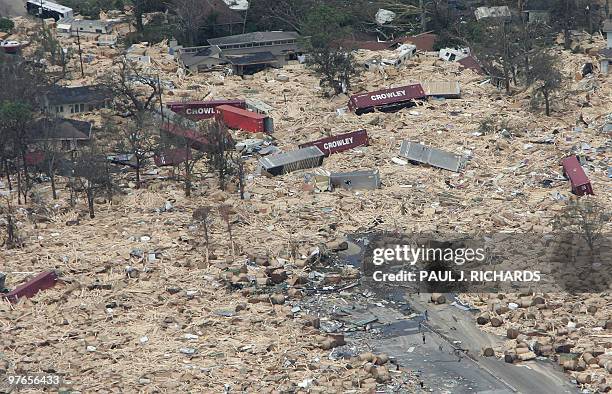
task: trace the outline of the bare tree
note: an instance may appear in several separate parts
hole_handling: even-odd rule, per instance
[[[135,161],[134,168],[136,172],[136,188],[140,190],[141,184],[141,170],[147,163],[152,153],[159,144],[159,133],[154,132],[157,128],[158,124],[150,114],[137,114],[134,118],[126,127],[122,128],[120,134],[123,138],[119,141],[118,150],[134,155]]]
[[[534,82],[536,91],[540,92],[544,98],[546,115],[550,117],[550,107],[551,95],[562,88],[563,76],[560,70],[559,65],[561,61],[560,57],[552,54],[551,52],[540,51],[537,55],[533,57],[532,61],[530,74]]]
[[[5,197],[5,206],[3,210],[6,221],[6,238],[2,245],[10,249],[23,246],[23,241],[19,238],[17,231],[17,226],[15,222],[14,216],[14,212],[13,208],[11,204],[11,199],[10,194]]]
[[[205,126],[205,135],[209,142],[208,164],[211,171],[216,172],[220,190],[225,190],[227,179],[233,174],[232,157],[232,151],[233,145],[231,142],[231,138],[225,125],[219,122],[211,122]]]
[[[172,8],[176,16],[179,25],[185,37],[185,41],[182,45],[189,46],[198,45],[200,29],[204,25],[209,14],[209,10],[206,6],[206,1],[194,0],[174,0],[172,3],[173,7]]]
[[[96,197],[102,193],[106,193],[108,197],[113,188],[113,181],[109,163],[104,156],[99,154],[97,150],[94,141],[90,147],[82,152],[76,160],[74,170],[74,180],[77,189],[83,192],[86,196],[90,218],[95,218],[94,202]]]
[[[195,222],[202,227],[204,234],[205,245],[206,251],[206,259],[208,263],[209,257],[209,249],[210,245],[209,232],[209,226],[211,207],[207,206],[203,206],[196,209],[193,213],[192,217]]]
[[[158,77],[146,72],[141,65],[125,57],[122,57],[114,61],[113,67],[101,80],[102,85],[111,93],[114,99],[113,106],[116,112],[121,116],[133,118],[140,127],[145,121],[145,115],[154,108],[162,92],[161,84]]]
[[[565,209],[556,215],[553,219],[553,229],[557,231],[576,234],[580,236],[586,243],[591,251],[593,251],[597,242],[603,237],[605,230],[610,224],[612,217],[612,213],[609,208],[597,203],[593,198],[577,198],[569,200]]]
[[[236,169],[236,175],[238,179],[238,186],[241,200],[244,200],[245,194],[245,161],[240,153],[237,153],[232,156],[232,162]]]
[[[218,208],[219,213],[223,221],[225,222],[229,237],[232,254],[234,254],[234,246],[232,232],[231,214],[234,212],[231,206],[226,204],[221,204]]]

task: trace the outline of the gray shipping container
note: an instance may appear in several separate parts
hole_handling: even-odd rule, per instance
[[[350,190],[372,190],[380,188],[381,183],[379,171],[377,170],[365,170],[342,173],[330,173],[330,179],[331,183],[334,188],[342,188]]]
[[[427,164],[444,169],[456,172],[458,172],[464,167],[464,161],[461,156],[435,148],[429,147],[415,142],[403,141],[400,148],[400,156],[416,162]]]
[[[310,146],[308,147],[293,151],[264,157],[260,159],[260,166],[268,173],[274,176],[288,173],[293,171],[317,167],[322,165],[324,154],[317,146]]]

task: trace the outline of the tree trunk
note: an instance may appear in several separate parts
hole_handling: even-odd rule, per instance
[[[93,219],[95,218],[94,205],[94,200],[93,189],[92,191],[89,187],[86,192],[87,196],[88,205],[90,218]]]
[[[564,30],[564,49],[569,50],[571,46],[571,38],[570,31],[569,27],[565,27]]]
[[[138,32],[142,32],[144,29],[142,17],[143,13],[143,6],[142,2],[145,0],[135,0],[134,5],[134,13],[136,21],[136,28]]]
[[[53,172],[50,172],[50,176],[52,192],[52,196],[54,200],[57,200],[57,194],[55,181],[54,174]]]
[[[141,187],[140,175],[141,165],[140,166],[141,161],[139,157],[137,155],[136,157],[136,189],[140,189]]]
[[[5,164],[6,176],[8,187],[9,191],[12,191],[12,184],[10,176],[10,171],[8,162],[8,158],[4,163]]]
[[[531,80],[531,74],[529,68],[529,58],[527,54],[525,53],[523,61],[524,65],[523,65],[525,73],[526,81],[527,85],[530,85],[532,81]]]
[[[544,89],[543,93],[545,101],[545,105],[546,113],[547,116],[550,116],[550,108],[549,97],[549,93],[545,90]]]
[[[190,165],[188,161],[185,161],[185,196],[190,198],[191,194],[191,176]]]
[[[21,172],[19,168],[17,170],[17,190],[18,200],[18,204],[21,205],[21,195],[22,191],[21,184]]]

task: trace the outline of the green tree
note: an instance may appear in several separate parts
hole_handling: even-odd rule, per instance
[[[0,31],[5,32],[11,32],[14,27],[14,23],[11,19],[2,17],[0,17]]]
[[[345,93],[350,90],[352,80],[359,75],[360,71],[356,66],[356,62],[352,53],[345,51],[340,48],[336,48],[329,46],[318,48],[314,48],[308,59],[308,66],[320,76],[320,85],[332,88],[335,94]]]
[[[309,41],[311,46],[316,49],[330,46],[333,41],[347,34],[350,30],[350,19],[346,12],[333,6],[322,4],[311,9],[306,17],[301,30],[303,34],[310,37]]]

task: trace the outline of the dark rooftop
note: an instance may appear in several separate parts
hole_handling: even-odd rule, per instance
[[[89,140],[91,136],[92,124],[91,122],[60,118],[56,119],[48,119],[44,118],[36,122],[32,128],[31,133],[31,139],[41,141],[50,140]]]
[[[67,87],[57,86],[53,87],[47,95],[47,98],[49,102],[55,105],[82,103],[100,103],[109,98],[110,96],[104,87],[100,85],[93,85],[89,86]]]
[[[238,55],[224,56],[229,60],[231,64],[236,65],[244,65],[263,64],[267,64],[276,62],[277,58],[270,52],[259,52],[242,55]]]
[[[255,32],[237,35],[208,39],[208,43],[211,45],[222,45],[245,44],[259,42],[293,39],[298,39],[300,35],[296,32],[290,31],[274,31],[270,32]]]

